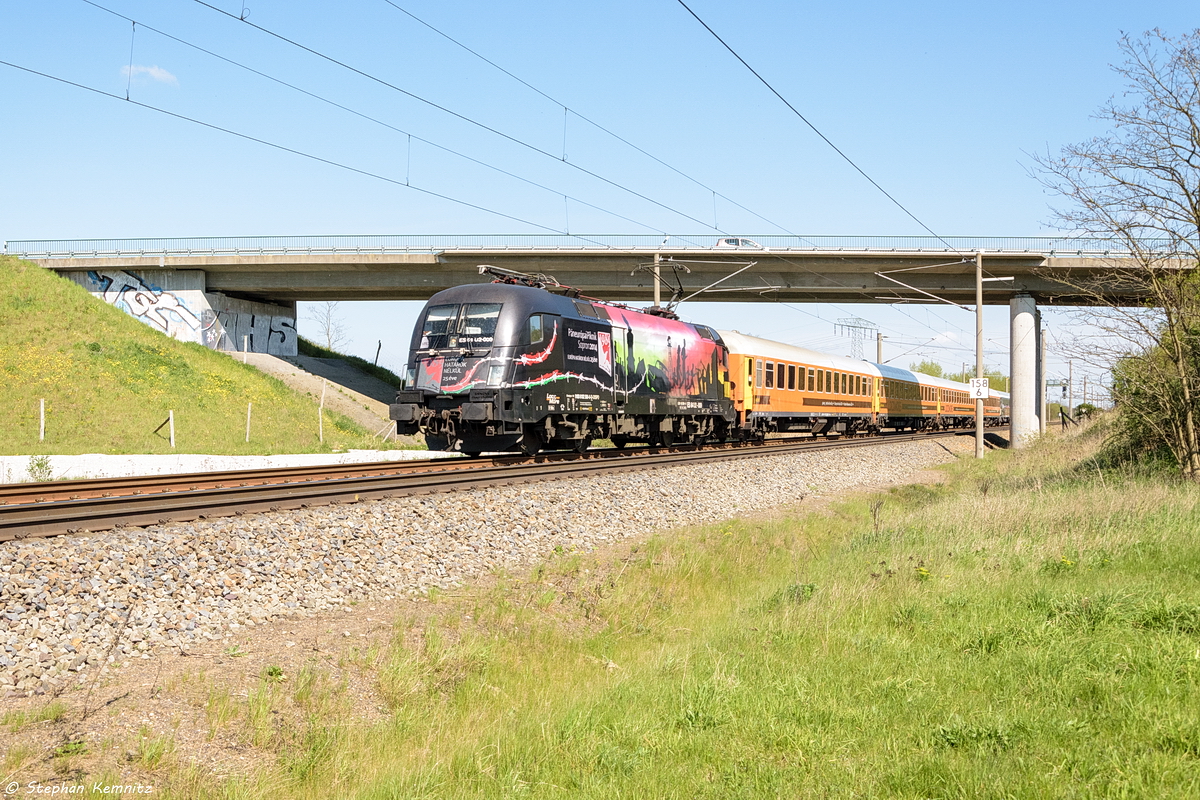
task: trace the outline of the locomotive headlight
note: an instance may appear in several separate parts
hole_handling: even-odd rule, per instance
[[[486,386],[500,386],[503,380],[505,365],[503,364],[494,364],[489,369]]]

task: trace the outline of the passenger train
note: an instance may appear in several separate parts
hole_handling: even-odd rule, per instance
[[[405,382],[389,412],[400,434],[423,434],[431,450],[457,450],[467,454],[513,451],[530,454],[546,449],[585,450],[594,439],[610,439],[618,448],[634,442],[657,446],[764,438],[767,434],[794,432],[828,436],[876,433],[883,429],[931,430],[972,427],[976,408],[966,385],[892,367],[832,355],[681,320],[663,308],[637,309],[580,297],[576,291],[549,281],[481,266],[498,279],[491,283],[459,286],[435,294],[422,310],[412,337]],[[1009,395],[993,391],[984,402],[985,425],[1004,425],[1009,419]]]

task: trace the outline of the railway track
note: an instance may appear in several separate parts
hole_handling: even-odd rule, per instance
[[[448,459],[267,469],[18,484],[0,487],[0,542],[39,537],[93,532],[124,527],[185,522],[193,520],[423,494],[516,483],[690,464],[698,462],[775,455],[833,448],[862,447],[959,435],[960,431],[836,439],[787,439],[768,442],[658,448],[603,449],[583,453],[545,453],[530,457],[509,455],[469,459]]]

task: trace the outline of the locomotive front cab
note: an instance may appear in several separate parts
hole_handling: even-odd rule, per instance
[[[430,450],[458,450],[468,454],[519,449],[528,429],[522,423],[529,413],[527,396],[516,397],[511,384],[514,361],[529,357],[527,351],[545,346],[542,341],[558,329],[556,307],[564,299],[534,288],[501,284],[479,284],[451,288],[433,296],[423,309],[412,336],[405,384],[389,411],[399,434],[423,434]]]

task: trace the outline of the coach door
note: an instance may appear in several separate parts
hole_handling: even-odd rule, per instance
[[[630,372],[632,368],[633,336],[632,332],[628,327],[620,325],[617,320],[613,320],[610,335],[611,356],[613,369],[612,376],[612,400],[618,412],[622,411],[627,400],[630,386]]]

